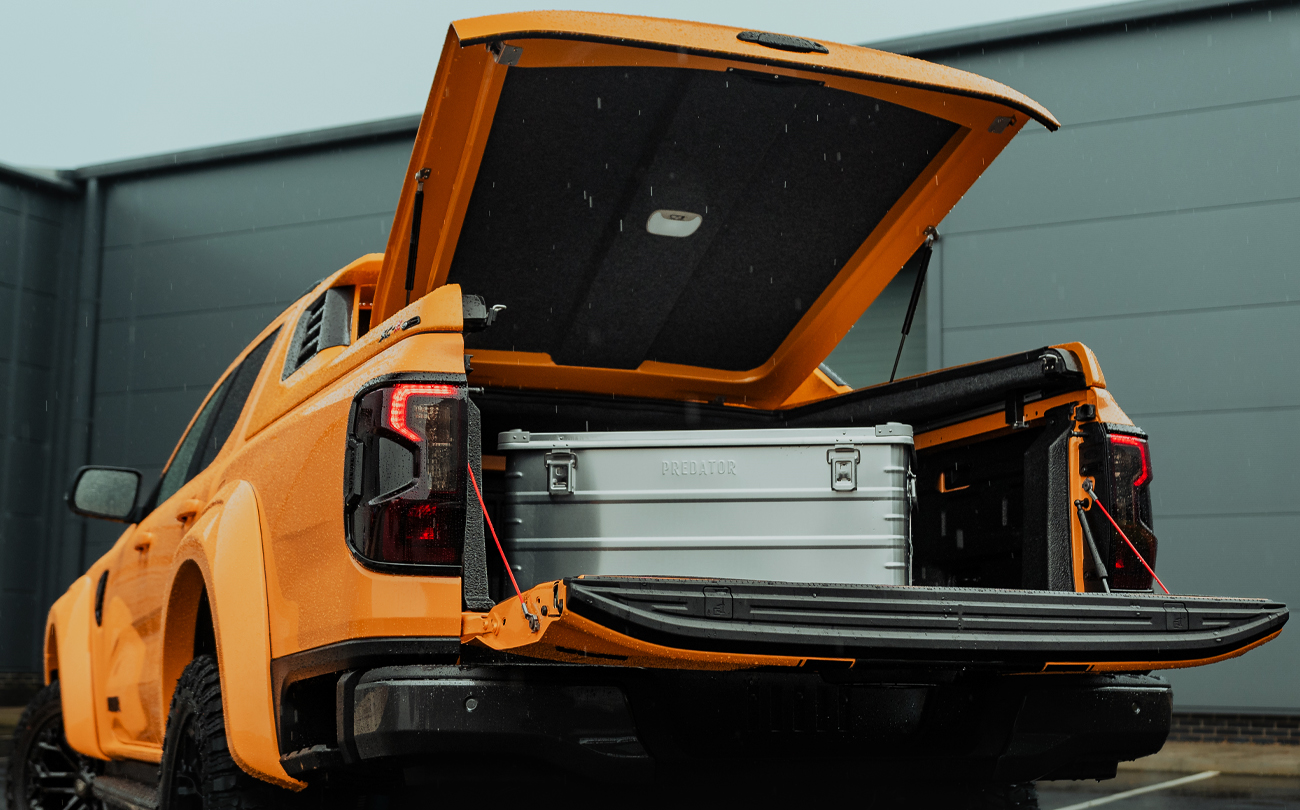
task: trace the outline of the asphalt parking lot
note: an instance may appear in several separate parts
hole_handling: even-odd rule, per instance
[[[1039,799],[1041,810],[1083,810],[1094,807],[1105,807],[1111,810],[1260,810],[1300,809],[1300,778],[1261,777],[1223,774],[1187,781],[1190,775],[1181,773],[1124,771],[1115,779],[1104,782],[1053,782],[1039,784]],[[0,757],[0,782],[4,780],[7,760]],[[2,790],[0,790],[0,810],[8,810]]]
[[[1049,782],[1039,784],[1039,799],[1041,810],[1082,810],[1093,807],[1105,807],[1109,810],[1219,810],[1246,808],[1300,808],[1300,778],[1287,778],[1220,774],[1209,777],[1210,771],[1200,775],[1149,771],[1121,771],[1117,778],[1103,782]]]

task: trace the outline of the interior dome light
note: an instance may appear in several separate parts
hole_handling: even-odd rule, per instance
[[[674,237],[688,237],[697,231],[702,222],[702,216],[695,213],[661,209],[653,212],[648,219],[646,229],[650,234]]]

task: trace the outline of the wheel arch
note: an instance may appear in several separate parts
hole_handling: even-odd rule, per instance
[[[196,628],[203,622],[202,605],[208,604],[220,679],[227,740],[234,761],[246,772],[265,781],[297,791],[306,785],[290,777],[281,766],[272,696],[269,610],[263,548],[263,523],[255,488],[247,481],[235,481],[222,487],[178,550],[164,621],[165,630],[162,675],[167,706],[181,673],[195,656]]]
[[[95,694],[92,676],[92,637],[94,585],[90,575],[82,575],[52,606],[48,615],[45,642],[46,681],[51,683],[56,672],[61,685],[60,692],[65,736],[70,746],[85,755],[101,759],[108,759],[100,747],[95,710]]]
[[[163,627],[160,682],[162,692],[163,722],[165,726],[176,684],[185,668],[194,659],[196,642],[204,632],[213,633],[210,616],[203,616],[202,606],[207,597],[208,581],[198,561],[192,557],[182,560],[172,577],[163,615]],[[209,628],[200,629],[200,623],[207,620]]]
[[[44,642],[43,661],[43,670],[44,682],[47,686],[58,680],[58,665],[57,632],[55,623],[51,620],[47,620],[47,625]]]

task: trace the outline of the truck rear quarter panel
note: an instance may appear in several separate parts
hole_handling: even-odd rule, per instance
[[[360,566],[349,550],[343,530],[343,469],[348,416],[355,393],[377,377],[404,372],[464,373],[464,340],[458,332],[409,335],[310,397],[253,437],[232,461],[226,475],[253,482],[260,500],[266,527],[264,546],[271,655],[276,657],[351,638],[387,636],[459,636],[462,591],[459,577],[414,577],[380,573]]]

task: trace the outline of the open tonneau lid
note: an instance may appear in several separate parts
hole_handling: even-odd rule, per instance
[[[593,13],[541,12],[458,20],[450,29],[411,158],[375,298],[376,323],[404,307],[416,173],[427,168],[412,300],[450,281],[507,308],[491,329],[467,339],[478,384],[729,402],[774,408],[804,382],[990,162],[1031,117],[1053,130],[1057,121],[1034,101],[998,83],[957,70],[871,49],[703,24]]]

